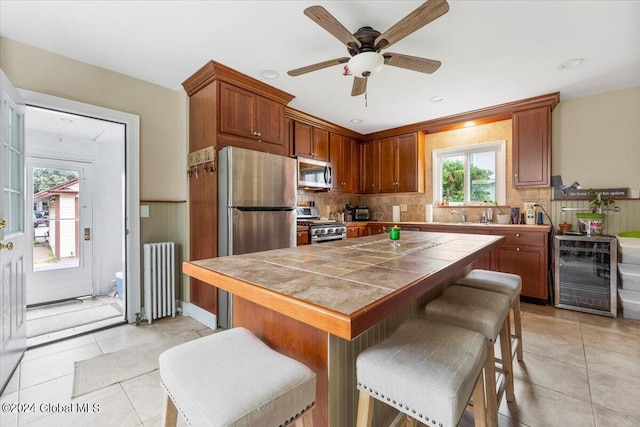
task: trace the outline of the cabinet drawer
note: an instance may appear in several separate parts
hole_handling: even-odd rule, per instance
[[[546,233],[526,232],[521,232],[494,232],[491,234],[501,235],[505,236],[505,241],[501,244],[512,246],[530,246],[543,247],[546,245],[546,241],[547,237]]]

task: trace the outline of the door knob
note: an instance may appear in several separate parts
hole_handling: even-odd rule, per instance
[[[12,250],[14,245],[13,246],[13,242],[10,242],[6,244],[0,243],[0,250],[6,248],[8,250]]]
[[[4,229],[6,226],[6,220],[2,219],[0,219],[0,229]]]

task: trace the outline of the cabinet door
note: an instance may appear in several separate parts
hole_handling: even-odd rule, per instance
[[[253,122],[255,114],[254,110],[255,106],[254,94],[250,92],[225,83],[221,83],[220,88],[220,132],[247,138],[254,138]]]
[[[312,147],[312,126],[298,122],[294,122],[294,151],[296,155],[306,157],[311,157]]]
[[[283,105],[269,99],[259,96],[255,96],[255,122],[253,131],[257,133],[254,137],[263,142],[281,145],[285,145],[285,132],[284,109]]]
[[[376,142],[369,142],[360,144],[360,167],[361,171],[360,188],[360,193],[374,193],[376,190],[375,186],[376,166],[375,160],[376,160]]]
[[[359,175],[359,168],[358,143],[353,139],[343,137],[342,148],[342,173],[343,185],[342,192],[352,194],[358,191]]]
[[[418,141],[416,133],[404,135],[397,138],[396,149],[397,166],[396,187],[396,191],[401,192],[413,192],[424,191],[424,188],[420,188],[419,181],[424,179],[418,175],[423,172],[419,167],[420,153],[418,151]]]
[[[297,246],[308,245],[309,243],[309,237],[308,230],[304,230],[306,231],[297,231],[296,238],[296,244]]]
[[[384,232],[383,226],[377,225],[367,225],[366,227],[367,231],[367,235],[372,236],[370,235],[374,235],[383,234]]]
[[[519,275],[522,279],[522,288],[521,295],[545,300],[547,299],[546,260],[544,254],[544,249],[524,247],[500,246],[496,250],[497,271],[515,274]]]
[[[347,238],[351,238],[358,237],[360,236],[359,231],[359,227],[353,226],[348,226],[347,229]]]
[[[513,113],[513,157],[512,161],[513,179],[513,187],[537,187],[550,185],[551,139],[551,116],[550,107],[546,106],[528,110],[520,111]]]
[[[397,150],[397,138],[394,137],[377,141],[378,155],[378,192],[385,193],[395,192],[397,188],[398,163]]]
[[[312,150],[312,155],[314,159],[328,161],[329,159],[329,133],[327,130],[313,127]]]
[[[344,159],[343,156],[343,136],[332,133],[330,135],[330,146],[329,151],[330,155],[329,159],[333,167],[333,175],[332,190],[339,191],[343,191],[346,175],[343,166]]]

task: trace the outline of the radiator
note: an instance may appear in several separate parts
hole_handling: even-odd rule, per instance
[[[149,325],[155,319],[171,316],[175,317],[176,308],[175,305],[175,279],[176,275],[175,266],[175,247],[174,242],[161,242],[157,243],[148,243],[143,245],[144,259],[144,287],[145,297],[144,312]]]

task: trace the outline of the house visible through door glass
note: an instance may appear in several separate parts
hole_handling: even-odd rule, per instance
[[[83,237],[80,232],[79,226],[80,174],[78,170],[71,170],[51,168],[33,168],[33,222],[34,230],[33,253],[33,271],[40,271],[78,267],[80,262],[79,255],[80,244]]]

